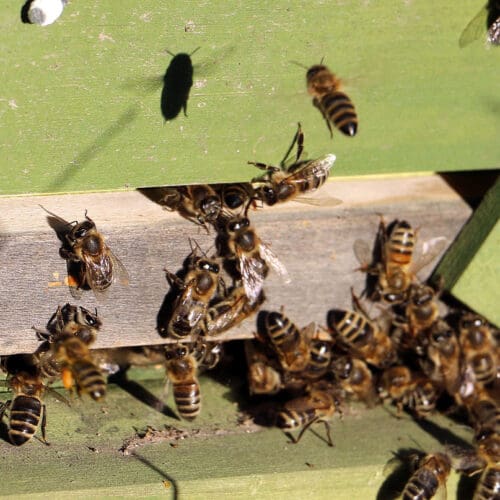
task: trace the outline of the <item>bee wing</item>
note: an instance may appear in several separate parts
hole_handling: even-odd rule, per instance
[[[488,15],[488,8],[485,4],[481,9],[467,25],[461,34],[459,38],[459,46],[463,48],[479,38],[486,33],[486,27]]]
[[[412,272],[415,274],[435,259],[446,247],[448,242],[447,238],[443,237],[436,237],[431,239],[424,242],[421,247],[421,251],[420,255],[416,255],[414,259],[414,263],[412,266]]]
[[[262,259],[273,268],[273,270],[283,277],[285,283],[290,283],[291,280],[288,274],[288,272],[283,264],[274,253],[266,243],[260,242],[259,249],[259,253]]]
[[[82,257],[85,267],[85,276],[87,285],[96,293],[103,294],[109,287],[113,280],[113,276],[112,272],[113,266],[112,260],[105,251],[94,258],[85,254]]]
[[[447,500],[447,494],[446,481],[442,481],[444,482],[441,482],[437,489],[433,499],[438,500]]]
[[[125,286],[129,285],[130,277],[128,272],[120,260],[112,251],[108,246],[109,255],[113,263],[113,280],[117,279],[120,284]]]
[[[363,268],[369,268],[372,262],[372,249],[369,243],[365,240],[360,239],[356,239],[353,245],[354,253],[356,258]]]
[[[344,202],[339,199],[332,197],[319,197],[301,196],[297,196],[293,201],[310,205],[316,206],[331,207],[336,206]]]
[[[253,257],[248,257],[246,254],[242,253],[239,258],[240,268],[244,288],[247,296],[251,304],[255,303],[258,299],[262,290],[265,276],[265,270],[263,262]]]

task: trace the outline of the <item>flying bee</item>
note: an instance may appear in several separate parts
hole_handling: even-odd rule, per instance
[[[302,201],[312,204],[326,204],[324,200],[319,200],[311,198],[304,198],[304,194],[315,191],[325,183],[336,159],[335,154],[329,154],[314,160],[302,160],[304,136],[299,122],[298,130],[288,151],[278,167],[259,162],[247,162],[266,172],[262,176],[256,178],[251,181],[258,185],[255,189],[256,197],[269,206],[291,200]],[[296,143],[297,151],[295,161],[287,167],[287,159]],[[339,204],[341,200],[330,199],[327,204],[332,205]]]
[[[350,98],[341,89],[342,85],[340,79],[328,69],[325,65],[314,65],[307,70],[306,77],[307,89],[309,93],[313,98],[313,104],[321,113],[327,124],[331,137],[333,137],[333,133],[332,124],[344,134],[351,137],[356,136],[358,125],[358,117],[354,106]]]
[[[232,288],[230,292],[224,297],[210,306],[207,311],[204,334],[207,336],[216,336],[234,327],[250,316],[255,313],[264,300],[264,295],[262,292],[258,298],[254,303],[250,303],[250,300],[247,295],[243,286],[238,285]]]
[[[46,410],[42,400],[46,388],[38,370],[33,366],[26,369],[21,369],[14,374],[7,377],[8,384],[14,395],[13,400],[0,404],[0,421],[7,410],[9,414],[9,426],[8,435],[12,444],[16,446],[21,446],[30,440],[36,433],[40,424],[42,433],[42,442],[48,445],[45,432],[46,424]]]
[[[172,338],[184,338],[190,335],[197,337],[205,328],[205,318],[210,302],[216,294],[221,283],[219,263],[214,259],[196,255],[195,249],[190,256],[187,267],[187,274],[183,280],[166,269],[167,278],[171,285],[175,285],[181,292],[175,301],[172,314],[166,327],[160,329]]]
[[[424,455],[417,463],[417,467],[408,481],[403,491],[402,496],[403,500],[430,500],[435,497],[439,490],[446,491],[446,481],[451,469],[451,465],[450,458],[445,454],[439,453]]]
[[[246,216],[224,216],[221,220],[223,232],[218,239],[220,254],[230,260],[236,260],[236,270],[241,277],[245,291],[251,305],[255,304],[261,296],[264,280],[267,275],[270,266],[288,282],[288,274],[285,267],[278,259],[267,244],[260,239]]]
[[[499,362],[498,348],[495,341],[492,329],[483,318],[478,315],[471,313],[465,313],[459,320],[459,342],[461,347],[463,360],[466,367],[470,367],[474,375],[475,382],[481,384],[487,384],[493,382],[497,377],[500,369]]]
[[[402,413],[403,407],[407,407],[418,417],[426,417],[434,411],[438,396],[438,392],[430,380],[423,376],[413,374],[409,368],[403,365],[398,366],[393,366],[385,370],[382,375],[378,387],[379,395],[383,398],[390,398],[397,405],[398,415]]]
[[[129,279],[128,273],[121,262],[106,244],[102,235],[97,229],[93,220],[89,218],[85,210],[85,222],[68,222],[56,215],[46,210],[54,219],[63,235],[59,237],[64,241],[59,253],[68,263],[68,270],[72,281],[76,283],[75,287],[71,282],[70,291],[76,298],[80,298],[81,290],[88,287],[98,294],[105,292],[117,278],[124,285],[128,285]]]
[[[454,331],[444,320],[439,319],[433,323],[427,334],[427,357],[420,360],[421,367],[424,372],[435,384],[444,389],[452,396],[456,393],[462,382],[461,357],[461,352],[457,337]]]
[[[90,351],[86,343],[82,341],[79,337],[68,333],[63,333],[54,339],[52,346],[52,351],[55,359],[62,366],[62,370],[61,374],[64,387],[71,391],[75,383],[78,396],[83,393],[87,394],[96,401],[103,399],[106,392],[106,382],[100,370],[93,361]]]
[[[315,324],[312,323],[301,330],[282,312],[270,312],[265,315],[262,334],[258,333],[258,338],[264,342],[269,341],[270,345],[277,356],[283,370],[291,372],[302,372],[310,364],[311,358],[311,340],[315,330]]]
[[[358,357],[370,364],[379,368],[384,368],[392,364],[396,359],[396,351],[392,341],[388,334],[389,326],[389,317],[380,317],[375,320],[371,320],[361,306],[356,296],[352,292],[353,304],[355,310],[342,310],[336,309],[328,311],[327,321],[329,329],[339,342],[343,346],[356,357]]]
[[[359,239],[354,242],[354,252],[361,265],[360,269],[370,274],[378,277],[377,289],[374,298],[379,298],[391,305],[401,304],[407,300],[410,285],[414,282],[417,272],[431,262],[445,248],[447,240],[443,237],[437,237],[423,243],[420,252],[415,256],[416,250],[420,251],[420,247],[416,249],[417,239],[417,233],[408,222],[397,220],[387,228],[383,218],[381,218],[378,231],[376,244],[378,248],[375,253],[380,256],[380,261],[371,262],[371,250],[366,241]]]
[[[348,394],[352,394],[360,400],[364,402],[368,407],[373,407],[378,399],[372,373],[365,362],[362,360],[346,354],[344,355],[335,355],[331,363],[331,369],[334,375],[339,382],[342,389]]]
[[[199,225],[206,227],[206,223],[214,224],[222,208],[222,203],[221,198],[211,186],[207,185],[192,185],[188,186],[171,187],[163,189],[165,193],[159,203],[172,211],[176,211],[183,217]]]
[[[198,364],[190,346],[181,344],[170,344],[165,347],[166,361],[166,369],[167,375],[173,386],[173,393],[176,406],[180,416],[187,420],[192,420],[198,416],[201,410],[201,401],[200,386],[197,378]]]
[[[490,45],[500,45],[500,2],[497,0],[488,0],[486,3],[467,25],[461,34],[459,41],[459,46],[462,48],[468,45],[486,34],[485,42]]]
[[[337,404],[332,395],[328,392],[320,390],[314,390],[307,395],[293,399],[285,403],[281,411],[276,414],[276,427],[289,431],[300,427],[302,428],[297,438],[291,437],[291,442],[295,444],[299,442],[304,433],[310,426],[316,422],[323,422],[325,426],[327,437],[328,446],[334,446],[331,436],[329,420],[334,414],[337,408]]]

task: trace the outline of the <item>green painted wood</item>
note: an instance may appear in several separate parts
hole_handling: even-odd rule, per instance
[[[20,23],[20,2],[3,2],[0,8],[0,59],[2,87],[0,93],[0,194],[117,190],[153,185],[250,180],[256,171],[245,163],[249,160],[277,163],[288,147],[299,119],[306,133],[306,148],[312,157],[333,151],[338,157],[334,175],[349,175],[495,168],[500,157],[498,101],[498,50],[486,50],[480,42],[459,50],[457,38],[485,0],[455,2],[452,9],[446,3],[382,0],[377,2],[311,1],[305,7],[303,2],[186,1],[182,2],[135,1],[105,2],[69,2],[57,23],[44,27]],[[359,136],[350,139],[336,133],[332,142],[322,119],[305,90],[305,70],[290,61],[309,66],[323,59],[347,83],[347,90],[359,111]],[[186,116],[164,124],[160,111],[161,77],[170,61],[167,51],[190,53],[200,47],[194,55],[195,79]]]
[[[126,495],[192,499],[213,498],[330,498],[347,499],[374,499],[385,480],[384,467],[392,457],[392,452],[400,448],[420,448],[429,452],[437,451],[455,440],[470,442],[471,430],[440,415],[433,418],[429,426],[432,432],[427,432],[409,418],[395,419],[393,408],[368,410],[359,405],[347,406],[342,420],[337,417],[331,422],[335,448],[328,447],[322,439],[323,425],[316,426],[315,432],[307,432],[298,446],[289,444],[283,433],[276,429],[261,429],[252,424],[238,424],[238,405],[246,401],[246,390],[241,379],[232,372],[219,383],[206,376],[201,377],[204,409],[195,423],[186,423],[160,413],[116,386],[111,386],[105,404],[97,404],[92,401],[75,401],[70,408],[47,394],[49,448],[35,441],[17,449],[0,440],[0,461],[2,473],[0,496],[13,495],[17,498],[77,498],[122,496]],[[188,433],[187,438],[175,441],[157,440],[131,450],[135,454],[123,455],[119,450],[124,440],[133,436],[136,429],[145,429],[148,425],[161,430],[166,424]],[[161,370],[133,370],[129,377],[158,398],[164,389]],[[453,473],[448,483],[449,498],[455,498],[458,476]],[[166,404],[172,405],[171,395]]]
[[[441,261],[434,273],[434,279],[442,277],[445,288],[461,301],[496,325],[500,325],[500,311],[498,307],[499,299],[498,285],[500,278],[500,261],[498,251],[500,247],[500,180],[499,178],[486,194],[484,198]]]

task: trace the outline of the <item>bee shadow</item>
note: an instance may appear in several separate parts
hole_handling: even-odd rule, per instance
[[[176,420],[180,420],[171,408],[140,384],[135,381],[131,380],[127,377],[126,370],[122,370],[115,374],[110,376],[108,380],[111,383],[115,384],[130,395],[151,408],[166,416]]]
[[[167,481],[171,485],[173,489],[172,496],[173,500],[177,500],[179,497],[179,487],[175,479],[162,470],[147,459],[134,451],[130,455],[145,465],[150,469],[156,472]]]
[[[173,120],[179,115],[182,109],[185,116],[187,116],[187,104],[191,88],[193,84],[193,73],[194,71],[191,57],[199,48],[199,47],[190,54],[184,53],[170,54],[173,56],[168,67],[163,77],[163,86],[160,101],[160,106],[162,115],[165,121]]]

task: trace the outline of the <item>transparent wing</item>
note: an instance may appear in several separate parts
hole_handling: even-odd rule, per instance
[[[130,277],[128,272],[120,260],[112,251],[108,246],[108,252],[113,264],[113,280],[117,280],[120,284],[125,286],[129,285]]]
[[[259,252],[261,257],[267,264],[271,266],[273,270],[283,277],[285,283],[290,283],[291,280],[286,269],[284,265],[272,251],[268,245],[260,241]]]
[[[433,499],[438,500],[447,500],[447,494],[446,481],[443,481],[438,487],[434,496]]]
[[[488,9],[486,4],[467,25],[461,34],[459,38],[459,46],[462,48],[468,45],[479,38],[486,33],[486,27],[488,15]]]
[[[415,274],[427,265],[431,263],[446,247],[448,242],[447,238],[443,237],[436,237],[431,239],[424,242],[421,247],[419,254],[415,256],[412,267],[412,272]]]
[[[95,257],[84,254],[83,253],[82,260],[85,266],[85,276],[87,285],[96,293],[104,293],[106,289],[110,286],[113,280],[113,276],[112,272],[113,266],[111,259],[107,253],[104,252]]]
[[[301,196],[297,196],[293,201],[310,205],[316,206],[331,207],[336,206],[344,202],[339,199],[332,197],[327,197],[323,196],[321,197]]]
[[[372,249],[369,243],[365,240],[360,239],[356,239],[353,245],[354,254],[356,258],[363,268],[368,269],[372,263]]]
[[[262,290],[266,272],[267,270],[264,262],[254,257],[241,253],[239,258],[240,270],[245,291],[246,294],[251,304],[255,303],[258,299]]]

